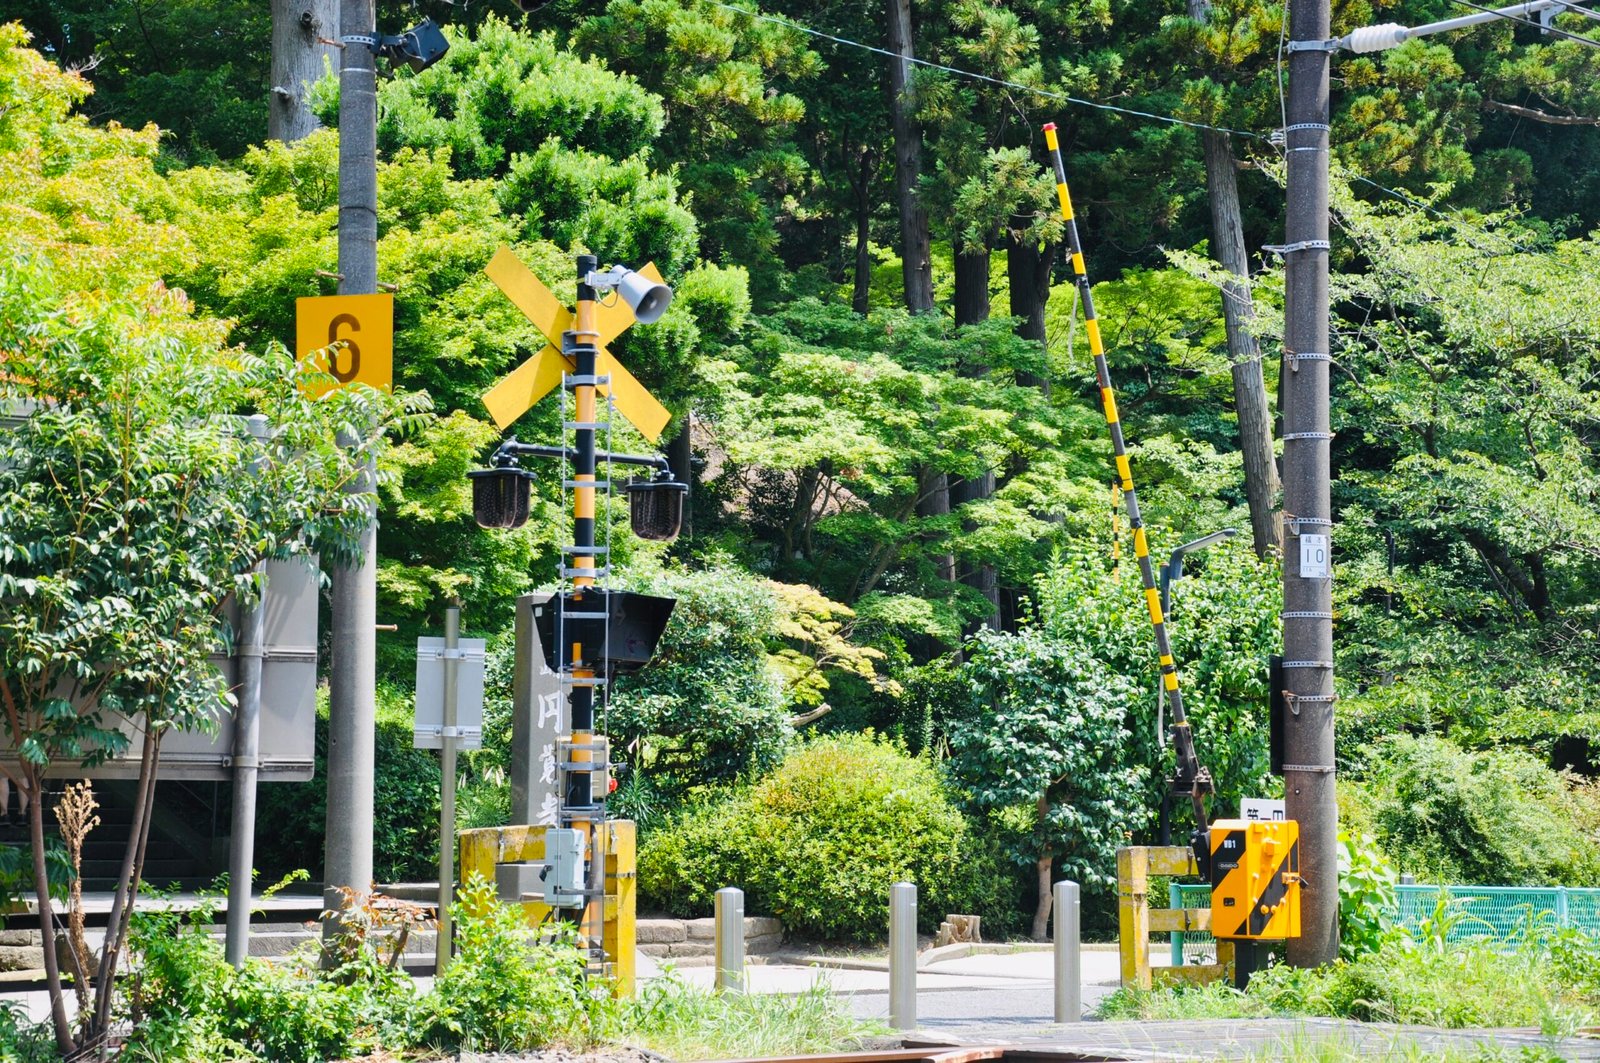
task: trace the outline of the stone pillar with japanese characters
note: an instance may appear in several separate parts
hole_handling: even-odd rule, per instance
[[[557,826],[558,800],[557,742],[567,729],[566,707],[558,674],[549,668],[534,618],[534,609],[547,603],[554,596],[548,592],[519,596],[515,620],[515,668],[513,684],[513,719],[511,756],[512,824]]]

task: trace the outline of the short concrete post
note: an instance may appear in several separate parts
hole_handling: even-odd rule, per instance
[[[917,889],[915,884],[903,882],[893,884],[890,889],[889,954],[889,992],[890,1026],[897,1030],[912,1030],[916,1029]]]
[[[745,950],[744,929],[744,895],[741,889],[728,887],[716,891],[714,903],[715,988],[719,991],[743,992],[744,986]]]
[[[1055,971],[1054,1018],[1057,1023],[1075,1023],[1081,1021],[1082,1011],[1081,997],[1080,890],[1077,882],[1059,881],[1053,887],[1053,902],[1055,917],[1054,965]]]

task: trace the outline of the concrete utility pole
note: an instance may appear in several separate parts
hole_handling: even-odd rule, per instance
[[[1286,140],[1287,165],[1285,362],[1283,368],[1284,605],[1283,624],[1288,713],[1284,721],[1286,813],[1299,824],[1302,884],[1302,936],[1288,942],[1288,960],[1301,968],[1322,965],[1338,957],[1338,905],[1334,755],[1330,465],[1329,136],[1330,0],[1292,0],[1289,10],[1289,61]]]
[[[330,910],[340,906],[335,889],[342,886],[364,895],[372,886],[375,686],[376,512],[361,535],[359,561],[332,569],[332,643],[325,870],[325,903]],[[375,54],[368,45],[348,39],[353,35],[372,35],[376,25],[375,0],[340,0],[340,26],[345,46],[340,53],[339,187],[338,258],[341,295],[376,294],[376,135]],[[370,489],[376,471],[369,465],[357,489]]]

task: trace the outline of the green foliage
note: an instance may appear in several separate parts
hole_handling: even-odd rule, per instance
[[[378,882],[420,881],[437,875],[440,768],[434,752],[413,747],[414,710],[409,695],[384,685],[378,691],[374,755],[375,770],[373,875]],[[316,748],[313,781],[302,786],[273,785],[262,788],[259,798],[259,820],[274,827],[263,831],[257,846],[257,862],[267,873],[280,874],[308,864],[318,865],[325,838],[328,704],[325,687],[318,695]]]
[[[998,868],[964,820],[934,766],[868,734],[817,738],[789,756],[780,768],[749,789],[689,806],[670,824],[646,838],[640,853],[639,885],[644,902],[681,915],[709,915],[715,890],[729,884],[745,889],[750,911],[778,916],[787,931],[832,939],[873,940],[886,931],[888,886],[907,880],[919,884],[923,921],[934,923],[947,911],[972,911],[1005,921],[1006,901],[990,894]]]
[[[1390,937],[1378,950],[1322,968],[1302,969],[1278,964],[1254,975],[1245,993],[1224,985],[1151,992],[1119,990],[1101,1006],[1102,1018],[1246,1018],[1277,1014],[1333,1016],[1360,1020],[1458,1028],[1536,1026],[1548,1035],[1566,1035],[1585,1023],[1600,1002],[1592,972],[1600,957],[1600,942],[1570,930],[1533,937],[1510,953],[1477,943],[1442,951],[1419,947],[1404,936]]]
[[[1017,338],[1003,320],[957,329],[936,316],[885,312],[862,318],[839,306],[800,299],[748,329],[749,341],[726,370],[715,414],[728,460],[713,487],[720,497],[740,500],[743,530],[759,539],[758,565],[785,582],[808,583],[845,605],[878,591],[924,598],[935,613],[918,626],[953,634],[992,608],[976,591],[940,578],[936,557],[953,552],[962,564],[993,564],[1005,582],[1026,583],[1078,514],[1073,492],[1100,471],[1087,450],[1093,423],[1083,408],[1055,408],[1039,402],[1037,389],[1016,384],[1016,374],[1042,372],[1039,346]],[[936,517],[918,513],[921,477],[930,470],[965,479],[1008,466],[1019,470],[993,496]],[[1048,518],[1060,512],[1071,515],[1066,527]],[[971,375],[977,366],[991,367],[985,376]]]
[[[1276,561],[1258,561],[1246,543],[1235,538],[1187,558],[1185,578],[1172,584],[1168,628],[1201,763],[1211,770],[1216,786],[1215,809],[1235,810],[1241,797],[1265,795],[1274,786],[1267,771],[1267,658],[1281,644],[1277,613],[1281,599]],[[1038,583],[1039,628],[1087,672],[1100,671],[1120,677],[1127,683],[1123,712],[1138,724],[1130,728],[1129,754],[1145,767],[1141,779],[1148,808],[1160,798],[1157,780],[1173,771],[1172,747],[1159,748],[1153,740],[1157,669],[1154,635],[1128,545],[1119,566],[1108,561],[1106,548],[1079,547],[1060,555]],[[1177,538],[1159,528],[1149,528],[1152,556],[1162,556],[1162,548]]]
[[[325,978],[302,966],[250,959],[238,970],[225,963],[221,946],[209,933],[215,908],[202,908],[185,915],[172,909],[146,908],[135,913],[130,943],[140,963],[125,990],[127,1015],[134,1027],[124,1050],[131,1059],[271,1060],[275,1063],[319,1063],[375,1050],[402,1016],[413,991],[404,976],[377,962],[362,964],[364,977],[352,978],[349,964]]]
[[[586,960],[570,933],[551,942],[540,942],[519,908],[498,903],[493,884],[476,877],[462,884],[455,907],[457,957],[428,993],[416,1001],[415,1041],[432,1047],[480,1052],[523,1052],[556,1043],[582,1048],[594,1041],[614,1020],[614,1005],[607,985],[585,980]]]
[[[59,1058],[47,1024],[28,1022],[25,1006],[20,1002],[8,1000],[0,1003],[0,1057],[20,1063],[49,1063]]]
[[[797,89],[811,89],[824,65],[798,30],[703,0],[610,0],[602,14],[585,14],[573,31],[573,47],[635,77],[664,103],[667,119],[658,147],[665,165],[676,165],[703,221],[702,248],[708,260],[744,265],[758,275],[757,293],[765,303],[779,284],[778,227],[792,200],[806,194],[809,164],[790,139],[806,108]],[[627,153],[605,149],[616,159]]]
[[[1394,929],[1393,914],[1397,909],[1395,888],[1398,876],[1369,835],[1353,836],[1347,828],[1339,834],[1338,866],[1339,882],[1339,941],[1341,958],[1351,960],[1378,950]]]
[[[730,783],[767,772],[778,764],[793,737],[782,681],[769,658],[768,642],[777,638],[783,610],[771,587],[734,569],[709,569],[696,573],[664,571],[644,577],[638,589],[678,599],[652,661],[636,673],[618,678],[607,721],[619,757],[630,766],[625,781],[632,795],[643,799],[646,786],[654,801],[678,801],[699,787]]]
[[[1595,683],[1596,565],[1593,427],[1597,399],[1589,384],[1600,356],[1600,315],[1578,293],[1596,277],[1595,239],[1548,240],[1504,217],[1477,223],[1405,210],[1372,209],[1343,197],[1340,208],[1350,237],[1370,264],[1336,283],[1339,300],[1360,310],[1368,324],[1347,334],[1348,362],[1359,386],[1343,392],[1334,421],[1364,458],[1339,484],[1343,513],[1336,546],[1343,556],[1341,668],[1368,689],[1341,709],[1356,739],[1401,728],[1445,732],[1465,744],[1490,747],[1509,738],[1545,751],[1572,738],[1585,742],[1597,731],[1593,705],[1584,693]]]
[[[267,134],[267,113],[262,93],[269,80],[269,10],[253,3],[219,3],[214,0],[180,0],[149,7],[134,0],[24,0],[8,7],[7,18],[20,17],[35,35],[35,45],[64,68],[86,67],[95,85],[95,118],[102,123],[116,122],[135,130],[153,123],[167,133],[163,148],[173,163],[235,157]]]
[[[796,995],[744,993],[714,993],[692,985],[670,973],[644,984],[637,997],[626,1005],[630,1039],[675,1060],[690,1060],[813,1054],[856,1050],[866,1036],[880,1032],[877,1024],[856,1019],[850,1013],[847,999],[835,994],[822,980]]]
[[[1379,742],[1373,749],[1364,786],[1378,840],[1398,867],[1435,882],[1490,885],[1553,885],[1586,886],[1600,882],[1600,814],[1589,791],[1580,789],[1524,751],[1512,748],[1471,752],[1439,737],[1395,735]]]
[[[647,149],[662,129],[665,117],[661,101],[628,76],[620,76],[597,62],[583,60],[558,47],[553,34],[527,34],[492,16],[471,36],[447,30],[452,45],[443,60],[418,75],[403,73],[381,83],[379,94],[379,148],[389,155],[403,147],[448,148],[460,176],[475,178],[504,176],[518,152],[534,152],[551,139],[617,159],[628,159]],[[327,84],[318,112],[329,125],[337,122],[337,88]]]
[[[950,723],[950,768],[974,807],[985,814],[1023,808],[1031,813],[1032,828],[1023,851],[1011,854],[1020,865],[1053,860],[1055,875],[1079,882],[1087,891],[1104,892],[1115,883],[1116,854],[1148,820],[1147,806],[1137,800],[1145,781],[1128,759],[1124,710],[1134,694],[1133,681],[1081,656],[1073,646],[1031,630],[1016,636],[984,632],[970,642],[961,674],[968,687],[964,705],[954,711]]]

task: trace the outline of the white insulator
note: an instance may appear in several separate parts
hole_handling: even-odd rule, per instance
[[[1395,47],[1407,40],[1411,32],[1407,28],[1398,24],[1389,23],[1373,26],[1362,27],[1351,32],[1342,42],[1347,49],[1356,53],[1368,53],[1380,51]]]

